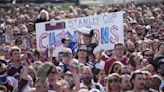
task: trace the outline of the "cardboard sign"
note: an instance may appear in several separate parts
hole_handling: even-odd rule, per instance
[[[108,50],[113,49],[114,45],[115,44],[119,42],[124,44],[123,19],[123,13],[121,10],[120,12],[116,12],[112,13],[98,15],[86,17],[71,19],[62,20],[56,21],[51,21],[47,22],[39,23],[36,24],[36,30],[37,48],[40,49],[44,49],[50,47],[54,47],[55,45],[56,49],[55,52],[57,53],[62,50],[63,46],[61,42],[61,39],[67,37],[71,40],[70,41],[74,43],[74,44],[70,45],[77,48],[77,46],[75,46],[77,41],[77,36],[76,31],[77,33],[77,28],[80,30],[86,28],[93,29],[96,37],[99,41],[99,45],[95,48],[95,51],[97,51],[101,49]],[[81,39],[83,38],[78,36],[79,40],[83,40]],[[86,30],[85,31],[86,33]]]

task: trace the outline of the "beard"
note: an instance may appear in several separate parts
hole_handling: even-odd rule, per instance
[[[88,77],[84,78],[83,79],[84,84],[85,84],[89,85],[91,82],[92,78]]]
[[[128,52],[132,53],[136,50],[132,48],[127,50],[130,51]]]

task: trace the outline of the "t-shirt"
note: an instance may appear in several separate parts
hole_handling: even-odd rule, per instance
[[[0,63],[2,63],[6,65],[8,65],[10,61],[2,60],[0,60]]]
[[[95,47],[99,46],[98,45],[97,43],[89,43],[91,44],[87,45],[88,54],[92,53]]]
[[[98,91],[100,92],[105,92],[105,91],[102,85],[98,83],[96,83],[92,81],[92,83],[91,88],[88,88],[90,91],[94,89],[100,90]],[[80,87],[86,87],[84,83],[82,83],[81,82]]]
[[[69,69],[68,70],[68,65],[65,64],[61,62],[60,61],[59,66],[63,71],[63,73],[66,73]]]
[[[23,64],[20,64],[19,67],[15,67],[14,64],[10,63],[8,67],[8,76],[12,76],[16,78],[18,78],[20,73],[23,68]]]

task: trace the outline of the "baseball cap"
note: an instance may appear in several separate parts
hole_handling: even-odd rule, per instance
[[[68,41],[70,40],[67,35],[66,37],[61,39],[61,41],[63,44],[65,40],[69,40]]]
[[[72,50],[69,48],[63,48],[61,52],[64,53],[72,53]]]

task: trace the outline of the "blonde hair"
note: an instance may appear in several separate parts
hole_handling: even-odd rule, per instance
[[[14,50],[15,51],[19,51],[20,52],[21,51],[19,47],[18,46],[14,46],[10,48],[9,51],[10,56],[12,56]]]
[[[39,18],[41,18],[41,15],[44,14],[46,15],[46,20],[49,20],[49,14],[46,10],[42,9],[39,14],[38,17]]]
[[[106,89],[107,91],[105,92],[112,92],[111,88],[110,88],[109,84],[108,80],[109,82],[109,78],[114,77],[118,78],[119,81],[120,75],[116,73],[111,73],[113,74],[109,74],[107,77],[107,82]]]
[[[111,73],[113,74],[109,74],[107,77],[107,79],[108,81],[110,77],[115,77],[119,79],[120,75],[116,73]]]

